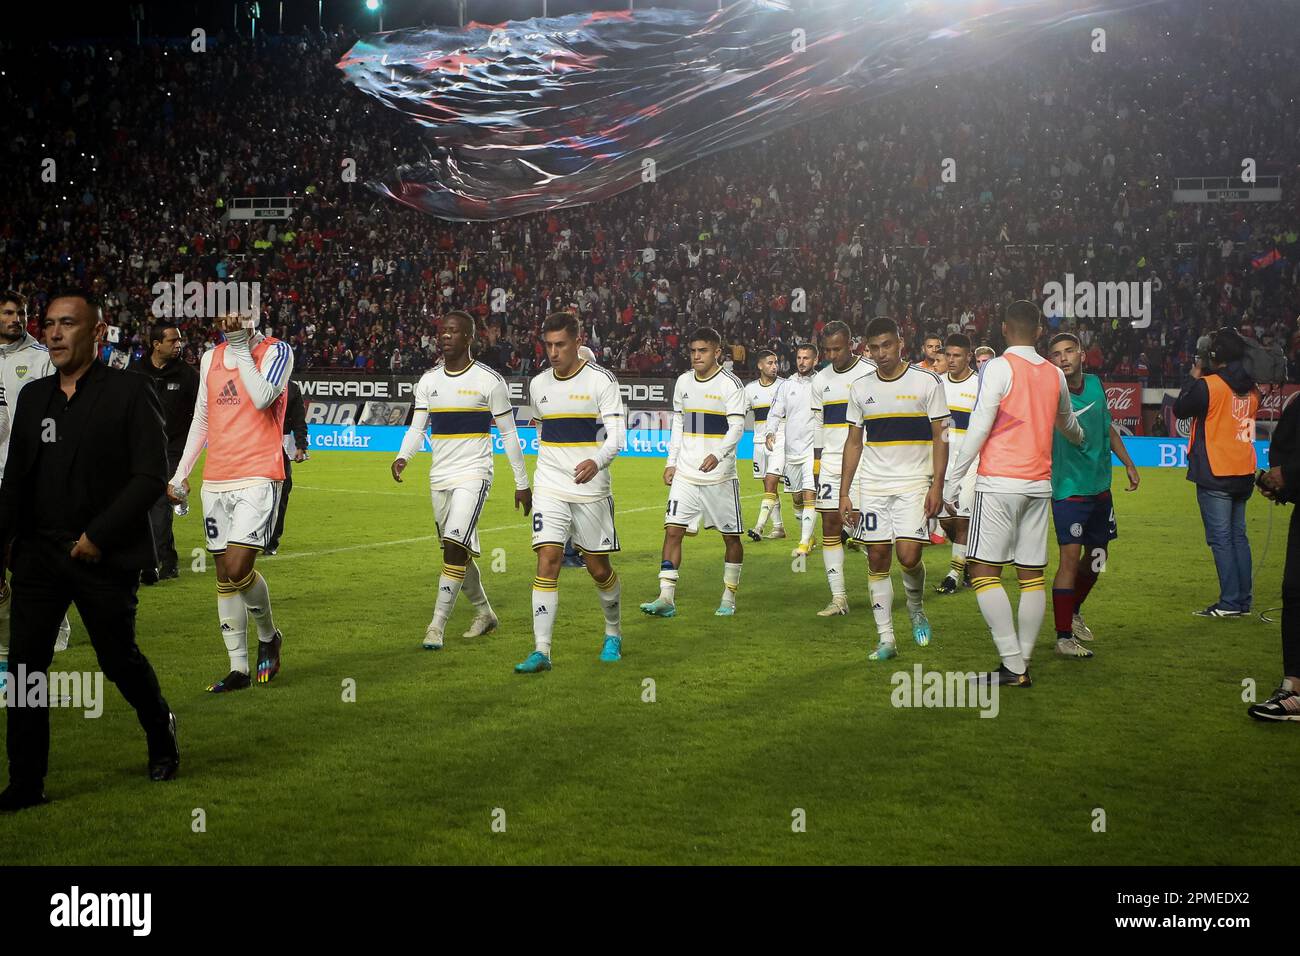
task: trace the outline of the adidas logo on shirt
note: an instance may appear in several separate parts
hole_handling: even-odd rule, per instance
[[[869,396],[864,404],[874,404],[875,402],[874,397]]]
[[[217,399],[216,404],[221,405],[239,405],[241,400],[233,379],[229,379],[221,389]]]
[[[547,396],[542,396],[544,397],[540,400],[539,405],[541,404],[545,404],[549,401]]]

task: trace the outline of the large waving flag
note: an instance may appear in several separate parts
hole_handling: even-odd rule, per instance
[[[374,190],[446,220],[487,220],[599,200],[669,173],[702,156],[743,145],[851,104],[990,63],[1024,49],[1035,37],[1068,24],[1078,31],[1081,56],[1089,49],[1090,14],[1145,5],[1155,0],[895,0],[832,0],[800,13],[763,0],[743,0],[713,14],[663,9],[591,13],[449,29],[396,31],[359,41],[337,64],[349,83],[428,129],[428,152],[367,183]]]

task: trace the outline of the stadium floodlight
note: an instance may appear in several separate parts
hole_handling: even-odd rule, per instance
[[[383,4],[382,0],[365,0],[365,6],[368,11],[372,12],[378,12],[378,31],[383,32]]]

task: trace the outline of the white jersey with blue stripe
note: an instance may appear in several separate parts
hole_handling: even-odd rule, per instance
[[[876,365],[867,358],[857,357],[849,367],[841,372],[829,364],[814,374],[810,399],[814,418],[818,410],[822,413],[823,433],[822,461],[838,460],[842,455],[849,424],[847,413],[849,390],[853,383],[874,371]]]
[[[423,374],[415,389],[413,418],[399,457],[409,460],[418,450],[426,431],[432,455],[430,486],[432,490],[444,490],[467,482],[492,480],[494,464],[491,430],[495,417],[512,412],[507,384],[500,374],[482,363],[475,361],[454,374],[441,365]]]
[[[8,411],[10,423],[12,422],[20,391],[29,382],[52,374],[54,370],[46,347],[25,331],[20,340],[12,344],[0,345],[0,385]],[[7,435],[0,444],[0,476],[3,476],[4,465],[7,458],[9,441]]]
[[[948,419],[949,412],[942,384],[934,373],[914,365],[908,365],[892,379],[883,379],[877,369],[855,382],[850,389],[847,412],[849,423],[863,427],[863,447],[858,476],[868,495],[902,494],[928,487],[933,477],[933,422]]]
[[[782,377],[777,377],[769,384],[763,384],[760,378],[752,380],[745,385],[745,393],[747,409],[753,412],[753,428],[754,440],[756,444],[762,441],[768,433],[767,422],[771,408],[784,381]]]
[[[743,383],[732,373],[719,366],[707,379],[700,379],[693,370],[679,376],[674,390],[673,411],[682,415],[681,445],[676,463],[676,475],[689,482],[702,485],[720,483],[737,477],[735,453],[723,456],[722,447],[732,419],[740,419],[742,428],[746,410],[746,395]],[[710,454],[718,459],[718,465],[710,472],[701,472],[700,467]]]
[[[979,378],[974,370],[970,370],[965,378],[956,381],[948,373],[942,377],[946,398],[950,412],[950,420],[945,431],[949,447],[949,462],[954,464],[969,424],[970,416],[975,406],[979,387]]]
[[[574,478],[575,468],[584,461],[596,459],[599,450],[623,416],[622,400],[617,380],[611,372],[589,361],[585,361],[567,377],[559,377],[551,367],[535,376],[529,384],[530,403],[539,425],[539,442],[537,463],[534,475],[534,491],[562,500],[579,502],[598,500],[612,494],[612,483],[609,468],[601,468],[589,482],[578,484]]]

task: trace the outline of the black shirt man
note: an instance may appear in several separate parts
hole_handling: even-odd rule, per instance
[[[149,351],[131,368],[146,375],[152,382],[162,408],[166,441],[168,475],[173,475],[182,456],[194,411],[199,385],[198,372],[182,359],[183,343],[178,327],[159,322],[150,328]],[[164,492],[150,509],[150,520],[158,556],[158,569],[145,569],[141,576],[142,582],[151,585],[159,580],[178,577],[178,559],[173,536],[173,512],[171,503]]]
[[[298,386],[291,378],[288,384],[287,406],[283,428],[284,435],[293,437],[295,450],[291,459],[286,450],[284,461],[285,476],[279,504],[277,518],[272,537],[265,550],[268,555],[276,555],[284,529],[285,516],[292,487],[292,463],[306,461],[308,446],[308,430],[305,418],[304,401]]]
[[[11,544],[12,582],[10,681],[47,681],[58,625],[71,603],[77,604],[101,670],[134,708],[147,737],[150,778],[157,781],[172,779],[180,766],[174,719],[151,665],[135,641],[136,594],[140,570],[157,566],[148,512],[166,484],[165,434],[158,400],[148,381],[138,374],[108,368],[96,360],[96,348],[106,329],[98,299],[79,291],[54,296],[43,320],[44,338],[57,373],[24,387],[14,410],[9,458],[0,492],[0,553]],[[48,769],[49,713],[46,707],[13,707],[7,719],[8,786],[0,796],[0,811],[14,811],[45,802],[43,783]]]

